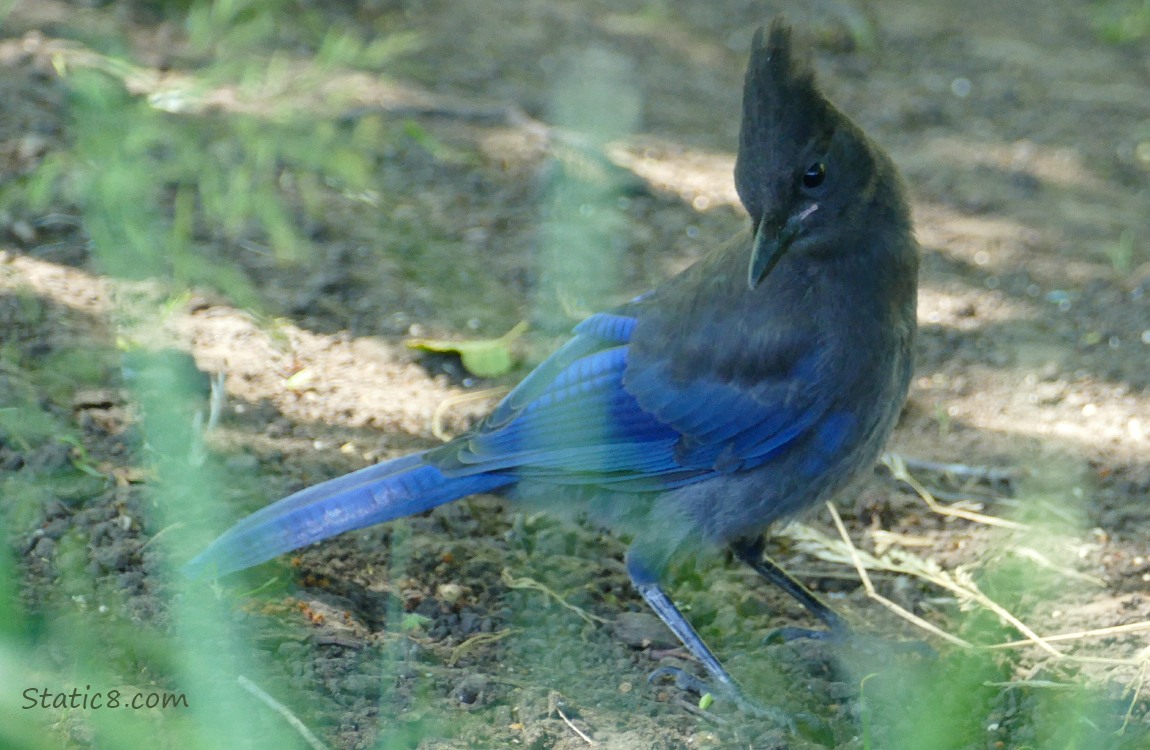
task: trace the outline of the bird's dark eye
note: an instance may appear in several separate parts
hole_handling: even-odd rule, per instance
[[[826,176],[826,165],[821,162],[817,162],[810,165],[804,174],[802,180],[803,188],[810,189],[816,189],[824,183]]]

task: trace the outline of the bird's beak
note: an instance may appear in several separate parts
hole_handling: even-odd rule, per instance
[[[770,273],[784,254],[797,234],[798,227],[793,226],[794,222],[788,222],[781,227],[776,223],[764,219],[760,221],[753,240],[752,250],[748,273],[748,287],[753,291]]]
[[[803,230],[803,223],[817,208],[817,204],[813,204],[803,211],[788,218],[783,224],[765,217],[759,221],[753,241],[751,257],[748,270],[748,285],[750,290],[755,290],[771,272]]]

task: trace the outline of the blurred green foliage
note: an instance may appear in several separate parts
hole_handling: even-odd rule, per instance
[[[1136,42],[1147,39],[1150,35],[1150,0],[1105,0],[1093,5],[1093,26],[1100,39],[1115,44]]]
[[[176,289],[196,285],[219,289],[241,305],[257,306],[259,297],[237,265],[205,249],[214,243],[269,254],[282,263],[300,263],[308,254],[308,224],[322,218],[332,196],[378,194],[377,174],[366,154],[378,153],[390,137],[377,118],[342,119],[353,95],[316,91],[328,70],[353,68],[376,71],[420,45],[417,34],[373,34],[346,18],[339,24],[322,8],[290,0],[217,0],[191,3],[183,20],[195,66],[193,75],[159,76],[122,55],[130,46],[124,38],[93,38],[93,30],[76,30],[93,48],[85,55],[60,54],[56,64],[70,93],[71,143],[68,149],[53,151],[33,173],[0,188],[0,209],[18,204],[35,214],[59,204],[61,197],[77,207],[105,271],[121,277],[167,279]]]
[[[126,29],[103,25],[52,28],[56,37],[82,40],[87,49],[62,46],[53,63],[66,89],[68,118],[64,147],[51,150],[35,170],[0,183],[0,208],[34,216],[71,206],[91,241],[92,256],[99,269],[114,276],[158,282],[162,292],[126,301],[114,314],[121,338],[133,342],[137,329],[155,329],[169,310],[164,301],[185,298],[192,286],[216,289],[238,304],[260,309],[260,291],[233,252],[259,252],[282,264],[308,262],[310,224],[322,217],[334,199],[380,192],[372,158],[391,138],[378,118],[342,119],[351,95],[313,93],[328,70],[378,70],[419,43],[417,37],[366,28],[307,2],[202,0],[151,5],[183,26],[189,40],[180,63],[189,73],[165,75],[132,60]],[[7,686],[182,691],[192,699],[187,711],[143,712],[87,711],[73,721],[68,710],[26,711],[21,692],[6,689],[0,697],[0,747],[238,747],[255,742],[291,747],[299,741],[278,718],[262,728],[251,721],[255,700],[235,680],[239,673],[263,683],[269,678],[248,635],[234,624],[236,602],[207,588],[167,580],[162,570],[148,570],[166,613],[157,623],[132,621],[111,576],[93,578],[89,536],[98,526],[77,525],[52,542],[56,594],[27,612],[17,587],[21,578],[6,544],[0,554],[0,683]],[[0,340],[0,370],[6,390],[0,397],[0,439],[29,455],[62,456],[45,470],[29,465],[0,479],[0,524],[7,536],[28,534],[59,504],[105,496],[116,487],[85,452],[83,436],[69,417],[70,401],[80,389],[107,382],[120,357],[113,346],[79,345],[28,356],[15,340]],[[119,520],[146,528],[151,566],[167,558],[177,535],[161,533],[184,519],[188,508],[221,497],[221,468],[213,462],[194,468],[187,460],[188,415],[200,393],[168,359],[137,350],[133,364],[143,375],[131,385],[141,412],[138,464],[148,467],[146,485],[123,495],[147,497],[144,506],[120,510]],[[15,299],[27,324],[42,316],[37,297]]]

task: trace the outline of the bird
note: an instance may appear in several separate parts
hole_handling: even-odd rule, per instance
[[[821,93],[809,55],[797,49],[789,24],[778,18],[754,34],[745,79],[733,182],[751,225],[651,291],[576,324],[572,337],[535,368],[469,432],[439,446],[376,464],[297,492],[252,514],[226,531],[183,568],[191,576],[221,576],[338,534],[407,516],[477,493],[503,493],[515,504],[581,516],[632,539],[625,556],[626,570],[638,593],[700,663],[717,686],[746,704],[740,688],[662,588],[667,566],[684,557],[728,551],[804,603],[834,628],[841,623],[833,612],[761,553],[770,526],[818,508],[872,468],[899,417],[912,375],[919,255],[905,189],[891,158]]]

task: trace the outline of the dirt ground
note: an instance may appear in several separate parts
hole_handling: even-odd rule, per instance
[[[135,746],[106,712],[55,708],[16,711],[28,686],[68,691],[86,675],[123,688],[185,693],[193,707],[132,718],[157,747],[187,747],[187,736],[241,747],[305,741],[250,690],[197,695],[190,674],[211,673],[219,685],[245,674],[330,747],[1150,748],[1145,682],[1150,615],[1150,45],[1147,36],[1115,42],[1097,28],[1127,7],[1071,2],[692,3],[349,2],[283,3],[281,12],[415,41],[377,73],[311,66],[315,46],[285,25],[274,54],[252,59],[281,72],[246,87],[214,80],[167,110],[172,123],[289,111],[347,145],[339,152],[370,174],[372,192],[279,179],[298,252],[277,255],[264,226],[245,218],[227,231],[198,225],[192,233],[199,284],[114,265],[97,201],[70,174],[92,166],[53,160],[101,132],[122,149],[132,136],[78,116],[77,69],[100,69],[135,101],[169,95],[204,62],[179,3],[17,2],[0,29],[0,484],[12,575],[0,592],[17,605],[2,624],[0,716],[17,717],[25,747]],[[731,180],[741,80],[753,29],[783,11],[812,47],[824,90],[895,158],[910,188],[923,255],[916,380],[890,449],[902,456],[1004,470],[1004,479],[974,486],[933,471],[914,475],[943,500],[1011,523],[1006,526],[938,514],[884,467],[837,505],[880,593],[952,636],[983,647],[1031,637],[962,592],[980,591],[1041,636],[1079,635],[997,650],[969,649],[915,627],[867,596],[826,510],[769,542],[769,555],[847,614],[859,642],[763,641],[778,626],[818,626],[794,603],[725,560],[676,569],[669,590],[748,692],[796,717],[792,732],[719,701],[700,711],[697,696],[646,678],[659,665],[692,665],[627,583],[622,541],[591,527],[521,512],[487,496],[333,540],[194,593],[172,570],[231,521],[293,490],[464,431],[493,401],[453,399],[514,382],[584,314],[655,285],[743,226]],[[170,422],[148,421],[170,397],[134,380],[124,344],[169,348],[195,390],[222,373],[225,397],[220,424],[201,440],[192,424],[201,402],[167,410]],[[496,338],[524,319],[532,329],[515,347],[520,369],[492,380],[471,376],[454,357],[423,355],[404,346],[407,337]],[[196,600],[210,616],[192,658],[175,647]],[[881,640],[926,640],[938,653],[932,659]],[[91,62],[94,50],[135,64],[132,72]],[[162,182],[175,208],[159,221],[178,224],[178,185]],[[132,202],[130,188],[101,200]]]

